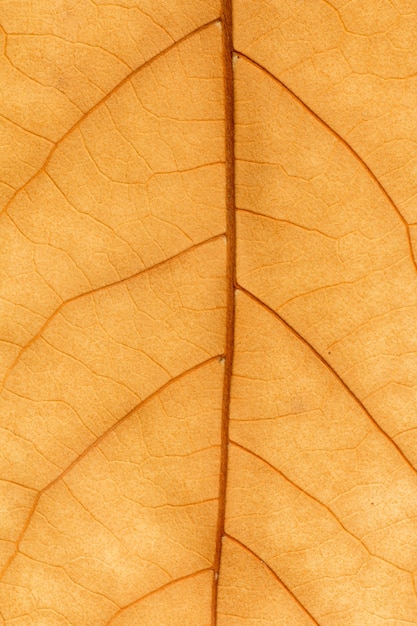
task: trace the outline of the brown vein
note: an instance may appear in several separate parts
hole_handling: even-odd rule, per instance
[[[224,534],[227,480],[230,406],[230,392],[233,366],[235,315],[236,238],[235,183],[234,124],[233,48],[232,13],[232,0],[222,0],[222,8],[221,19],[223,30],[224,95],[225,99],[225,149],[226,171],[226,201],[227,221],[226,225],[227,247],[227,308],[226,331],[225,364],[221,432],[221,456],[219,494],[219,503],[217,527],[216,546],[213,566],[214,572],[212,594],[212,626],[217,626],[218,582],[220,568],[222,545],[222,538]]]
[[[24,353],[33,345],[36,340],[40,338],[45,329],[49,324],[62,310],[66,305],[75,301],[83,297],[86,297],[99,292],[125,283],[138,277],[143,274],[150,272],[183,256],[202,246],[207,245],[224,237],[224,233],[214,236],[202,242],[196,244],[174,255],[136,273],[130,276],[77,295],[61,303],[43,324],[37,334],[32,337],[28,343],[23,346],[8,370],[0,388],[0,394],[4,389],[7,381],[11,373]]]
[[[408,574],[412,574],[411,571],[401,567],[395,563],[388,560],[381,556],[370,551],[362,539],[350,531],[336,515],[330,507],[311,494],[291,479],[274,465],[252,450],[240,444],[233,440],[229,442],[244,452],[252,456],[262,463],[266,465],[280,475],[280,476],[308,498],[327,511],[337,522],[345,532],[363,547],[369,556],[377,558],[402,571]]]
[[[277,318],[294,336],[298,338],[331,373],[338,381],[349,395],[358,405],[383,437],[392,445],[409,468],[416,474],[417,471],[405,454],[397,444],[378,423],[355,393],[348,386],[341,377],[315,348],[303,337],[280,315],[273,309],[248,290],[240,285],[237,287],[255,302],[267,310],[271,314]]]
[[[226,537],[248,553],[265,567],[268,571],[273,577],[287,592],[304,613],[312,620],[312,622],[318,626],[320,626],[316,619],[313,616],[307,609],[298,599],[291,590],[281,579],[271,567],[266,563],[254,552],[246,545],[234,537],[225,532]]]
[[[101,435],[96,439],[53,480],[44,487],[37,493],[27,519],[16,541],[15,550],[6,563],[0,575],[0,581],[2,580],[6,572],[16,557],[20,550],[20,545],[29,526],[41,498],[43,494],[61,480],[84,458],[88,455],[90,451],[96,447],[112,432],[131,417],[136,411],[140,409],[168,387],[190,374],[223,357],[223,355],[216,355],[194,366],[168,381],[135,406],[129,412],[119,419]]]
[[[121,614],[125,611],[134,606],[137,605],[144,600],[176,584],[193,578],[199,575],[213,570],[210,568],[206,568],[171,581],[137,599],[124,607],[120,608],[115,615],[103,626],[108,626]]]
[[[283,224],[291,226],[307,232],[309,233],[313,232],[319,234],[319,235],[335,241],[339,241],[342,237],[342,236],[338,237],[332,236],[324,232],[317,229],[312,228],[308,228],[302,225],[297,223],[290,220],[280,218],[262,213],[254,210],[243,208],[237,207],[236,209],[237,211],[245,213],[266,219],[279,224]],[[350,232],[343,235],[343,237],[351,233]]]
[[[133,70],[114,87],[90,109],[84,113],[70,129],[63,134],[53,146],[41,167],[22,185],[14,192],[4,207],[0,212],[0,215],[7,210],[19,192],[24,189],[38,176],[40,172],[44,171],[57,149],[68,136],[91,114],[112,96],[117,91],[137,74],[155,61],[171,51],[173,48],[214,24],[220,22],[218,17],[192,31],[173,43]]]
[[[409,229],[409,225],[402,214],[391,196],[364,160],[348,142],[335,130],[329,125],[283,82],[263,66],[245,54],[236,50],[235,52],[241,57],[263,72],[277,83],[283,88],[311,115],[344,146],[361,165],[382,193],[393,209],[399,218],[404,227],[410,255],[415,270],[417,273],[417,263],[414,256],[410,233]]]

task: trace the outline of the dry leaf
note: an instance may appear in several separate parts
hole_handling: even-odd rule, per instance
[[[6,626],[391,626],[417,624],[417,249],[417,108],[417,10],[411,0],[233,0],[177,0],[165,4],[151,0],[33,0],[5,0],[0,3],[2,54],[0,62],[1,341],[0,378],[0,623]]]

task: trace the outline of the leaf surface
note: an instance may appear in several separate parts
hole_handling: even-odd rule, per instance
[[[416,12],[407,0],[340,3],[335,0],[248,0],[156,2],[152,0],[57,2],[0,2],[1,59],[0,302],[0,622],[6,626],[295,626],[376,626],[417,624],[417,412],[417,306],[415,140]]]

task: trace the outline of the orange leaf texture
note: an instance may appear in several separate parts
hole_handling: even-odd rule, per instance
[[[417,626],[417,4],[406,0],[0,0],[0,626]]]

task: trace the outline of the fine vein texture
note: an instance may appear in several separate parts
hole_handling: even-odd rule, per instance
[[[417,626],[417,47],[417,9],[411,0],[112,0],[3,0],[0,4],[0,626]]]
[[[0,24],[1,53],[0,68],[2,95],[0,106],[0,126],[3,138],[0,155],[1,170],[0,185],[0,202],[4,205],[20,187],[24,186],[43,165],[54,145],[94,106],[120,83],[153,57],[200,26],[216,18],[219,11],[218,0],[178,0],[162,5],[156,0],[109,2],[105,0],[83,0],[77,3],[70,0],[35,0],[29,4],[21,0],[6,0],[1,3]],[[7,149],[12,144],[15,150]]]

